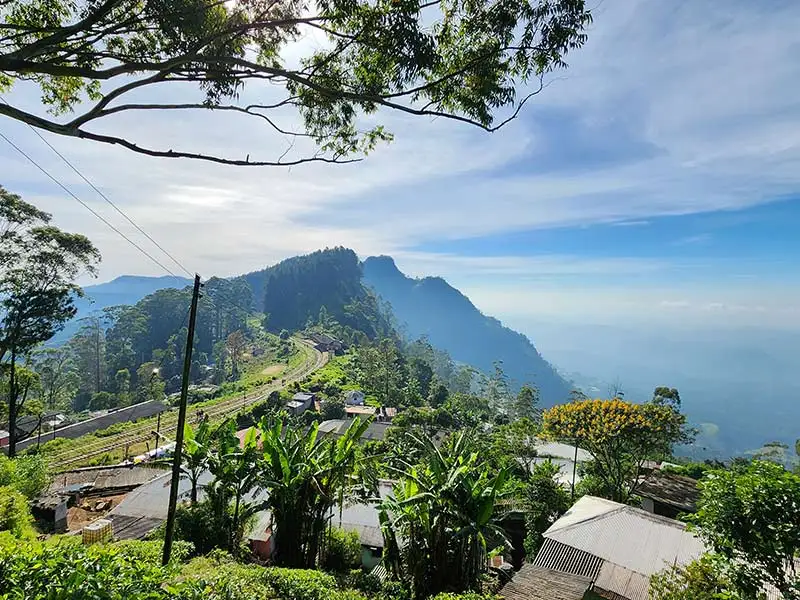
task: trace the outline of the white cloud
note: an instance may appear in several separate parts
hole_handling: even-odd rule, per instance
[[[121,149],[72,140],[48,138],[106,193],[183,262],[202,273],[231,274],[256,268],[292,254],[338,244],[354,247],[360,254],[391,253],[414,274],[440,274],[464,282],[500,314],[520,309],[513,289],[494,292],[486,284],[487,279],[551,278],[649,273],[655,275],[677,266],[635,257],[605,260],[565,256],[468,258],[416,252],[416,244],[527,229],[611,223],[627,226],[645,225],[655,216],[744,208],[796,190],[800,181],[800,125],[796,103],[800,76],[795,40],[800,23],[800,8],[794,4],[727,3],[723,12],[715,2],[657,3],[642,1],[599,4],[587,46],[570,57],[571,69],[558,75],[520,120],[492,136],[452,123],[393,114],[381,115],[397,140],[356,166],[307,165],[290,169],[236,169],[194,162],[144,158]],[[290,142],[281,135],[237,115],[174,113],[113,117],[105,124],[160,148],[202,149],[255,158],[277,158]],[[155,268],[1,143],[2,183],[54,212],[60,225],[89,234],[104,251],[104,278],[124,272],[157,273]],[[4,120],[2,129],[127,233],[140,238],[24,127]],[[632,306],[624,291],[601,291],[592,301],[580,297],[580,289],[542,291],[526,310],[587,310],[588,303],[614,314]],[[693,307],[714,302],[740,306],[761,306],[778,315],[787,295],[778,294],[774,302],[717,299],[709,289],[688,301]],[[640,312],[680,299],[636,291],[635,304]],[[293,59],[322,40],[308,37],[291,48]],[[257,87],[246,91],[246,99],[274,98],[276,91]],[[13,97],[33,106],[37,96],[24,85]],[[285,112],[279,119],[287,128],[297,124],[295,116]],[[308,149],[303,140],[296,140],[295,152]]]

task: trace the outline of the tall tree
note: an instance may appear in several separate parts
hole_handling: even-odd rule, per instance
[[[52,133],[123,146],[131,151],[167,158],[192,158],[239,165],[290,165],[308,161],[336,162],[368,152],[377,142],[391,138],[381,125],[359,128],[360,118],[382,108],[414,115],[452,119],[493,131],[504,125],[530,98],[542,90],[544,76],[565,66],[566,53],[583,46],[591,17],[582,0],[512,0],[501,4],[450,0],[389,2],[326,0],[310,5],[299,2],[189,0],[178,3],[131,0],[73,1],[5,0],[0,7],[0,93],[21,81],[32,81],[41,87],[43,103],[54,116],[46,117],[30,112],[28,106],[0,104],[0,114]],[[297,135],[306,142],[280,159],[220,156],[193,149],[152,148],[114,134],[105,126],[102,134],[92,127],[114,114],[129,113],[141,117],[154,110],[227,112],[257,120],[276,136]],[[312,33],[325,34],[329,43],[319,44],[299,58],[289,59],[284,51],[293,40]],[[249,81],[269,85],[267,97],[256,105],[237,101]],[[196,85],[203,96],[189,95],[184,102],[164,102],[162,88],[186,89],[187,83]],[[277,120],[285,111],[295,109],[303,123],[293,128]]]
[[[69,345],[72,351],[80,383],[80,389],[89,396],[106,390],[107,376],[106,351],[106,335],[102,317],[98,315],[93,315],[80,320],[81,326],[77,333],[70,339]]]
[[[787,600],[800,599],[800,575],[796,573],[795,558],[800,551],[800,477],[785,470],[783,466],[763,461],[755,461],[744,470],[723,470],[709,471],[699,485],[701,491],[697,513],[691,517],[701,537],[721,556],[728,562],[728,573],[731,579],[747,598],[755,597],[765,584],[774,585]]]
[[[650,402],[639,405],[614,398],[610,400],[588,400],[559,405],[545,411],[543,417],[543,430],[549,437],[577,444],[591,452],[594,458],[589,467],[591,474],[597,476],[602,483],[602,489],[597,491],[616,501],[625,503],[633,495],[639,483],[644,462],[649,459],[659,460],[670,457],[675,444],[689,442],[692,433],[686,427],[686,418],[673,406]]]
[[[117,401],[119,405],[124,406],[128,405],[130,402],[130,381],[131,379],[130,372],[127,368],[118,370],[114,377],[117,396]]]
[[[400,403],[405,382],[406,372],[404,361],[395,341],[389,338],[383,338],[376,343],[362,346],[358,349],[355,361],[359,382],[365,392],[378,398],[379,402],[385,406],[396,406]]]
[[[244,334],[240,329],[230,334],[226,340],[226,345],[227,355],[230,357],[232,370],[232,377],[234,380],[238,379],[240,372],[240,365],[242,358],[247,346],[247,341]]]
[[[509,381],[502,367],[502,361],[495,361],[493,374],[483,379],[482,392],[489,402],[490,407],[496,412],[504,413],[508,415],[512,413],[512,399]]]
[[[16,366],[19,358],[30,353],[37,345],[51,338],[75,314],[74,297],[82,291],[74,282],[80,274],[96,274],[95,264],[100,260],[99,252],[85,236],[63,232],[50,224],[51,217],[0,186],[0,230],[3,240],[0,256],[0,362],[8,361],[8,383],[9,455],[14,456],[16,449],[16,421],[18,413],[17,399],[19,392],[16,377]]]
[[[33,355],[33,368],[39,374],[43,400],[45,407],[49,410],[68,407],[68,403],[77,390],[79,382],[69,348],[65,346],[51,348],[46,348]]]
[[[525,385],[519,391],[512,405],[512,413],[514,417],[518,419],[525,418],[534,421],[540,420],[541,412],[538,406],[539,402],[539,397],[538,390],[534,387]]]

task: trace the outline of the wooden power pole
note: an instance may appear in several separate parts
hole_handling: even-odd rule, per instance
[[[201,283],[199,275],[195,275],[184,361],[176,435],[167,519],[163,551],[162,563],[165,567],[170,560],[174,531],[175,517],[180,477],[181,458],[187,407],[188,389],[192,356],[193,342]]]

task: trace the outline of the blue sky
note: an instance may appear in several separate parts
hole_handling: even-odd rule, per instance
[[[592,322],[638,321],[687,327],[740,325],[800,329],[800,167],[800,7],[793,1],[607,0],[597,3],[587,45],[569,58],[570,69],[556,73],[519,119],[492,136],[448,122],[384,114],[377,115],[397,137],[359,165],[247,170],[147,158],[74,140],[49,139],[184,263],[206,275],[241,273],[295,254],[333,245],[351,246],[361,255],[392,254],[401,268],[413,275],[442,275],[464,291],[486,312],[517,323],[533,317]],[[201,148],[270,158],[280,154],[288,143],[233,116],[151,115],[146,121],[112,117],[108,126],[156,146]],[[1,183],[54,213],[59,225],[91,235],[104,253],[101,280],[123,273],[160,274],[157,270],[0,143]],[[40,160],[98,210],[136,237],[22,125],[0,121],[0,130]],[[13,93],[16,100],[34,108],[37,94],[24,86]],[[320,41],[309,36],[288,51],[298,55]],[[251,88],[244,98],[262,99],[264,91]]]

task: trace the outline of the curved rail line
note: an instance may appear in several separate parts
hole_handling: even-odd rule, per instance
[[[303,345],[313,353],[314,361],[307,361],[284,374],[280,381],[267,384],[240,398],[232,398],[201,410],[210,418],[233,414],[246,407],[266,399],[271,392],[282,389],[294,381],[298,381],[325,365],[329,359],[328,353],[320,352],[304,340],[295,340],[295,342]],[[106,438],[94,444],[88,444],[79,450],[75,449],[50,457],[51,468],[55,471],[66,470],[78,463],[82,463],[94,457],[154,438],[153,424],[149,423]],[[175,432],[177,423],[177,409],[173,408],[161,415],[160,437],[168,438]]]

